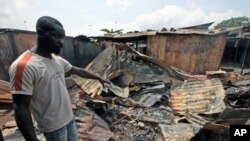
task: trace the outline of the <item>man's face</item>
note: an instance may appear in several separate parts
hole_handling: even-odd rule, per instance
[[[63,28],[57,25],[53,25],[51,30],[45,31],[44,30],[43,41],[46,43],[47,47],[46,46],[47,50],[48,51],[52,53],[59,54],[60,54],[61,51],[63,47],[65,35],[65,32]]]

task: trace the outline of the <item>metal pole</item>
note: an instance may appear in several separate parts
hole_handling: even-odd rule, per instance
[[[245,62],[248,50],[249,46],[250,40],[248,37],[247,40],[248,38],[247,44],[247,48],[246,46],[244,57],[243,55],[243,60],[241,69],[241,73],[240,74],[242,75],[245,64]]]
[[[139,51],[138,42],[137,40],[136,43],[136,50]]]
[[[238,51],[239,39],[236,39],[235,46],[234,46],[236,50],[234,57],[234,61],[233,66],[235,69],[236,60],[237,62]]]
[[[28,22],[24,21],[25,26],[25,30],[27,30],[27,26],[26,23]]]

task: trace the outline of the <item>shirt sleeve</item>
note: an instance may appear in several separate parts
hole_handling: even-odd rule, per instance
[[[30,69],[29,67],[25,66],[24,69],[20,69],[19,67],[23,67],[18,65],[14,67],[12,65],[9,70],[10,82],[10,93],[13,94],[17,94],[32,95],[33,89],[34,84],[33,83],[34,75]]]
[[[66,60],[64,58],[60,57],[60,59],[64,67],[64,72],[67,72],[72,69],[73,66]]]

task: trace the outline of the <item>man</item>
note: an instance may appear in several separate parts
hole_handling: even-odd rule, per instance
[[[65,32],[61,22],[51,17],[45,16],[38,19],[36,26],[36,30],[38,35],[36,46],[20,55],[12,64],[9,70],[11,86],[11,92],[13,99],[16,123],[26,141],[38,141],[33,126],[31,115],[32,114],[40,129],[44,134],[47,141],[77,141],[77,136],[76,129],[70,99],[65,84],[65,72],[69,72],[71,74],[76,74],[82,77],[92,79],[96,79],[103,83],[109,82],[83,69],[72,66],[71,64],[61,57],[56,55],[60,53],[64,43]]]
[[[4,141],[4,138],[3,137],[1,127],[0,129],[0,141]]]

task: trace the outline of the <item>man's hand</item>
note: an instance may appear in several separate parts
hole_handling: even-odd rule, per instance
[[[111,82],[107,79],[100,78],[99,80],[101,84],[102,83],[103,86],[104,84],[105,83],[110,84],[111,86],[112,82]]]
[[[24,137],[26,141],[39,141],[36,136],[33,125],[30,111],[29,106],[31,100],[31,96],[30,95],[18,94],[13,94],[12,97],[13,97],[14,113],[15,119],[18,127],[20,131]]]

